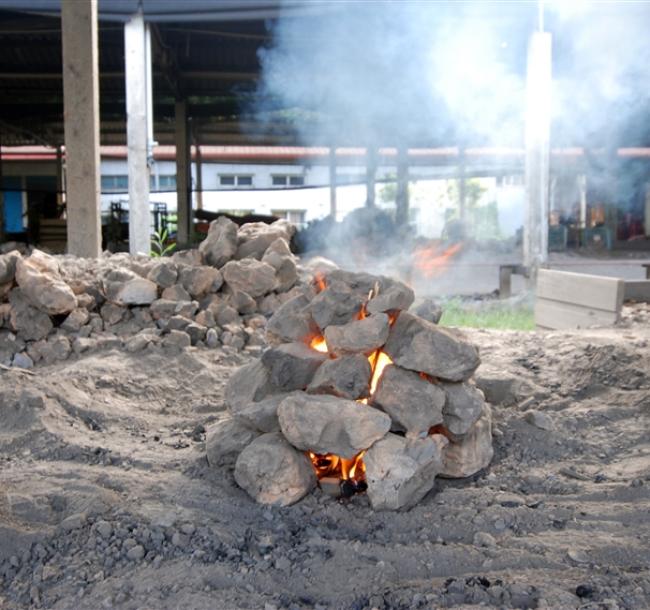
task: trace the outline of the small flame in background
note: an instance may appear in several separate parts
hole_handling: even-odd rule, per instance
[[[416,247],[413,253],[413,266],[419,274],[428,279],[439,277],[446,271],[452,257],[462,250],[463,246],[463,242],[459,242],[447,247],[437,243]]]

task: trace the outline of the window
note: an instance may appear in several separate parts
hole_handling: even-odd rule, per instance
[[[306,210],[272,210],[271,212],[273,216],[280,218],[285,219],[299,227],[303,226],[305,223]]]
[[[176,189],[176,175],[158,175],[158,183],[156,186],[156,176],[152,174],[150,181],[150,189],[153,191],[168,191]]]
[[[101,192],[124,192],[128,191],[128,175],[106,175],[101,177]]]
[[[301,175],[272,175],[272,182],[273,186],[304,186],[304,177]]]
[[[219,175],[219,182],[221,186],[239,186],[237,187],[247,186],[249,187],[253,185],[253,175]]]

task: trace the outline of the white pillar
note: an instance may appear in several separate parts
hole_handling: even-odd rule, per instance
[[[150,169],[149,163],[150,147],[150,77],[148,73],[151,69],[150,61],[151,56],[143,13],[135,13],[125,25],[125,61],[128,163],[129,197],[129,244],[131,254],[150,252],[151,225],[151,216],[149,206]]]
[[[336,147],[330,145],[328,160],[329,171],[330,201],[330,216],[335,222],[337,214],[337,174],[336,151]]]
[[[525,170],[527,211],[524,232],[524,264],[531,268],[531,276],[534,280],[538,268],[548,260],[548,229],[550,162],[550,110],[551,88],[551,34],[542,32],[535,32],[531,38],[528,51],[527,74],[526,143],[526,165]]]
[[[70,1],[64,0],[61,4],[64,105],[64,122],[67,181],[67,231],[68,253],[84,257],[98,257],[101,252],[100,160],[99,143],[99,89],[98,64],[97,0]]]

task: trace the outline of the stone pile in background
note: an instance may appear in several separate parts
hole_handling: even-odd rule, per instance
[[[51,256],[37,250],[21,253],[17,250],[0,255],[0,365],[29,368],[39,361],[48,363],[66,359],[70,354],[103,348],[123,348],[130,352],[158,346],[177,349],[192,345],[221,346],[236,351],[244,350],[257,355],[265,344],[264,330],[267,317],[285,302],[304,293],[298,285],[299,271],[288,245],[296,228],[283,220],[272,224],[252,223],[240,227],[222,216],[211,224],[208,236],[197,249],[179,252],[166,258],[120,254],[106,255],[98,259],[81,259],[70,256]]]
[[[491,411],[483,395],[470,379],[480,362],[477,349],[459,332],[435,326],[441,314],[430,305],[419,307],[430,321],[408,311],[414,300],[413,291],[404,284],[385,277],[334,270],[315,278],[311,291],[304,290],[280,306],[267,323],[267,339],[271,345],[260,358],[240,368],[230,379],[225,398],[231,417],[209,428],[206,443],[208,462],[217,468],[235,462],[234,475],[237,483],[259,502],[286,506],[300,499],[320,482],[321,486],[348,484],[365,490],[374,509],[401,509],[415,505],[433,488],[436,476],[467,477],[487,466],[492,457]],[[344,470],[333,470],[337,464],[344,464]]]

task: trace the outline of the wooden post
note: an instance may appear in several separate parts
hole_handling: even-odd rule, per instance
[[[525,169],[527,212],[524,230],[524,264],[530,268],[531,280],[534,284],[538,268],[548,260],[548,217],[549,205],[550,153],[549,145],[550,135],[551,54],[551,34],[542,32],[534,32],[531,38],[528,51],[527,76],[526,147],[526,165]]]
[[[329,151],[329,172],[330,194],[330,215],[333,220],[336,220],[337,210],[337,183],[336,160],[336,149],[334,146],[330,146]]]
[[[178,100],[175,105],[175,128],[176,162],[177,206],[177,214],[178,224],[177,241],[180,246],[188,246],[192,237],[191,229],[192,225],[191,170],[190,143],[188,129],[187,104],[185,100]]]
[[[367,150],[366,183],[367,193],[366,207],[375,207],[375,184],[377,165],[377,149],[368,145]]]
[[[151,221],[149,205],[150,169],[148,161],[149,151],[149,125],[147,92],[148,88],[147,59],[151,55],[146,51],[147,39],[143,14],[139,11],[125,25],[125,66],[126,88],[127,126],[129,209],[129,245],[131,254],[150,252]]]
[[[408,224],[409,218],[409,178],[408,155],[408,148],[404,147],[399,147],[397,161],[397,179],[396,202],[396,213],[395,217],[397,225],[404,225]]]
[[[67,173],[67,235],[68,253],[82,257],[98,257],[101,252],[100,158],[99,145],[99,95],[97,0],[86,0],[82,2],[65,1],[61,3],[64,106],[64,125]]]

